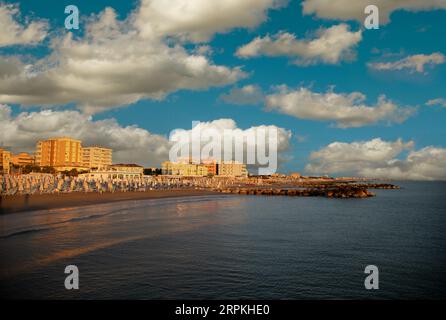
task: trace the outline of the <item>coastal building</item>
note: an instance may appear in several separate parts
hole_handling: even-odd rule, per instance
[[[144,169],[145,168],[141,166],[136,164],[125,164],[119,163],[121,164],[114,164],[108,167],[109,170],[112,171],[120,172],[124,172],[135,175],[135,174],[139,175],[143,175]]]
[[[82,154],[81,141],[67,137],[58,137],[56,138],[51,138],[47,140],[38,141],[36,148],[36,164],[42,167],[45,166],[49,166],[53,167],[58,171],[62,171],[74,169],[89,169],[82,166]]]
[[[211,159],[207,159],[209,160],[203,160],[203,161],[202,165],[206,167],[207,169],[207,175],[209,175],[213,176],[217,175],[218,171],[218,165],[216,161],[217,160]]]
[[[106,167],[112,165],[112,149],[96,146],[90,147],[82,147],[82,166],[90,168],[101,168]]]
[[[185,163],[176,163],[167,161],[162,163],[162,174],[165,175],[191,176],[208,176],[208,170],[206,166],[201,164]]]
[[[185,162],[173,162],[167,161],[162,163],[162,174],[165,175],[188,176],[206,176],[211,175],[229,177],[244,177],[249,176],[245,164],[234,161],[228,162],[218,163],[214,160],[210,159],[211,160],[203,160],[203,163],[197,164]]]
[[[292,173],[291,172],[290,177],[293,179],[298,179],[302,178],[301,174],[296,172]]]
[[[35,163],[35,156],[25,152],[20,152],[22,153],[14,154],[11,157],[11,162],[14,166],[23,167],[29,165],[34,165]]]
[[[11,153],[11,152],[8,151],[4,149],[0,148],[0,174],[9,174],[10,172]]]
[[[102,179],[106,180],[109,179],[122,180],[142,178],[143,174],[144,168],[141,166],[134,164],[112,164],[114,165],[104,167],[100,167],[93,169],[88,173],[82,174],[78,176],[98,179]]]
[[[234,161],[230,161],[232,162],[223,162],[218,164],[218,176],[235,177],[244,177],[248,176],[248,173],[245,164]]]

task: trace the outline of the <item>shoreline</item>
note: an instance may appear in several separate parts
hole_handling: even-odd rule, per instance
[[[241,195],[287,196],[308,197],[347,198],[364,198],[376,196],[367,189],[399,189],[399,186],[388,184],[348,184],[340,183],[326,184],[320,182],[316,184],[305,184],[301,185],[302,189],[292,187],[268,185],[269,186],[241,186],[210,190],[202,189],[182,188],[163,190],[131,191],[101,192],[82,192],[54,193],[11,195],[4,195],[0,196],[0,215],[5,214],[30,211],[72,207],[79,207],[96,204],[123,201],[169,198],[178,197],[190,197],[197,196],[230,194]]]
[[[75,192],[71,193],[49,194],[20,195],[6,196],[1,196],[0,205],[0,214],[5,214],[40,210],[44,210],[68,207],[79,207],[96,204],[135,200],[156,199],[180,197],[212,195],[222,195],[222,193],[205,190],[197,190],[193,189],[187,190],[182,190],[175,189],[171,190],[161,190],[139,191],[117,192],[111,193],[107,192],[101,193],[93,192],[85,193]]]

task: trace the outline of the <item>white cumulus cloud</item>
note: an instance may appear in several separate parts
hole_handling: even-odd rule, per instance
[[[242,58],[249,58],[263,55],[273,57],[282,56],[286,56],[294,59],[294,63],[301,65],[306,65],[321,62],[329,64],[335,64],[341,61],[354,59],[355,55],[354,49],[363,37],[361,31],[352,32],[347,24],[339,24],[326,29],[322,28],[317,31],[314,38],[306,39],[299,39],[293,34],[282,32],[273,36],[257,37],[249,43],[237,49],[236,55]]]
[[[48,29],[48,25],[46,21],[39,19],[35,19],[27,23],[19,23],[20,13],[18,5],[0,3],[0,47],[15,45],[33,45],[39,43],[46,37]]]
[[[437,99],[432,99],[427,101],[426,104],[428,106],[441,106],[445,108],[446,108],[446,99],[442,98],[435,98]]]
[[[109,147],[113,149],[113,162],[137,163],[143,165],[157,166],[163,160],[167,159],[170,146],[167,138],[161,135],[153,134],[146,130],[137,126],[122,126],[114,119],[92,120],[92,117],[73,110],[58,111],[44,110],[37,112],[22,112],[15,116],[11,115],[11,107],[4,105],[0,105],[0,144],[11,148],[13,152],[27,151],[34,152],[37,141],[51,137],[68,136],[82,140],[83,146],[98,145]]]
[[[162,99],[170,93],[181,89],[200,90],[215,86],[222,86],[236,82],[247,75],[237,67],[228,67],[214,64],[206,54],[199,51],[188,50],[178,43],[171,43],[161,38],[145,39],[134,25],[137,12],[132,13],[124,20],[118,20],[116,13],[112,8],[107,8],[98,15],[89,18],[84,37],[74,38],[70,32],[63,37],[52,39],[51,54],[40,59],[33,59],[10,56],[0,56],[0,103],[11,103],[25,105],[33,105],[54,106],[75,103],[78,108],[90,114],[136,102],[142,99]]]
[[[186,41],[199,42],[209,41],[215,33],[223,33],[235,28],[254,28],[267,19],[267,10],[281,7],[287,4],[288,0],[221,0],[217,1],[201,0],[142,0],[135,19],[135,24],[143,37],[150,38],[161,36],[172,36]]]
[[[247,85],[240,88],[236,87],[231,89],[229,93],[220,95],[220,99],[227,103],[231,104],[240,105],[256,105],[262,103],[264,100],[264,96],[261,89],[258,85]]]
[[[412,55],[396,61],[390,62],[377,62],[369,63],[368,66],[373,69],[381,71],[392,70],[402,70],[406,69],[410,72],[415,72],[424,73],[426,66],[432,67],[436,65],[442,64],[446,61],[446,57],[441,53],[436,52],[429,55],[422,54]]]
[[[135,163],[148,166],[159,166],[161,162],[169,159],[169,152],[175,141],[179,138],[189,136],[193,129],[178,129],[173,132],[170,139],[166,136],[152,133],[135,125],[121,126],[115,119],[93,120],[92,116],[87,115],[75,110],[63,110],[59,111],[45,110],[34,112],[22,112],[14,116],[9,106],[0,104],[0,145],[6,147],[15,153],[20,151],[35,152],[36,141],[59,136],[67,136],[80,139],[83,146],[98,145],[113,148],[113,162]],[[233,119],[219,119],[212,121],[200,123],[198,128],[205,129],[211,128],[221,133],[226,129],[233,130],[234,134],[241,137],[262,128],[266,129],[271,128],[278,131],[278,152],[282,153],[288,149],[291,132],[282,128],[273,125],[267,126],[263,125],[250,127],[246,129],[239,128]]]
[[[263,125],[255,126],[245,129],[239,128],[233,119],[220,119],[216,120],[197,123],[192,129],[179,129],[173,130],[170,136],[170,140],[175,141],[187,140],[191,141],[195,139],[203,144],[206,144],[206,138],[202,136],[197,136],[191,134],[194,132],[205,132],[209,129],[208,133],[217,132],[224,141],[223,133],[227,130],[231,131],[233,133],[233,137],[245,137],[252,132],[256,132],[260,129],[268,130],[269,129],[276,130],[278,139],[277,142],[277,149],[279,152],[286,151],[289,147],[290,139],[292,135],[291,131],[285,129],[274,125]],[[255,143],[265,143],[265,141],[257,141],[256,139]],[[250,141],[246,142],[250,144]],[[238,149],[238,146],[234,147]]]
[[[306,119],[324,121],[334,121],[338,127],[346,128],[349,127],[359,127],[367,125],[375,124],[379,122],[402,122],[415,112],[414,108],[405,107],[407,108],[400,107],[386,98],[385,96],[380,96],[375,106],[365,104],[366,96],[360,92],[346,93],[336,93],[331,90],[325,93],[317,93],[303,87],[293,90],[285,86],[278,86],[278,92],[266,96],[266,110],[276,110],[281,113],[302,119]]]
[[[219,119],[212,121],[195,123],[193,128],[188,130],[178,129],[171,132],[170,139],[176,146],[171,153],[174,158],[182,158],[191,156],[193,159],[202,158],[200,159],[213,158],[221,161],[234,160],[248,164],[251,170],[262,168],[264,169],[269,168],[268,172],[273,173],[280,164],[289,159],[286,154],[289,148],[292,135],[291,131],[285,129],[274,125],[265,125],[255,126],[245,129],[238,128],[236,122],[231,119]],[[198,147],[194,153],[194,145]],[[262,169],[255,173],[266,174],[261,173]]]
[[[378,137],[369,141],[363,141],[348,143],[338,142],[334,142],[311,154],[310,159],[310,163],[305,168],[307,172],[317,174],[350,175],[373,178],[401,180],[446,180],[446,148],[429,146],[415,151],[413,141],[405,142],[401,140],[393,141],[384,141]],[[404,158],[403,152],[409,152]]]
[[[404,10],[412,12],[433,10],[438,9],[446,9],[446,1],[442,0],[375,0],[373,1],[367,0],[305,0],[302,4],[304,14],[315,14],[318,18],[341,20],[356,20],[362,23],[366,16],[364,13],[364,9],[369,5],[375,5],[379,8],[380,18],[380,23],[387,24],[390,20],[391,12],[399,10]]]

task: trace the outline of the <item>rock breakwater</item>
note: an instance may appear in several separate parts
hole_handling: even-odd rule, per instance
[[[278,196],[319,197],[336,198],[366,198],[375,196],[372,192],[368,191],[365,186],[353,185],[342,185],[338,186],[335,186],[319,188],[293,189],[285,188],[236,188],[216,189],[216,191],[224,193],[246,195],[255,195]]]

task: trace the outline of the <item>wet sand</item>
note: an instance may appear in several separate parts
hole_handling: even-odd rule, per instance
[[[0,205],[0,214],[19,212],[34,210],[50,209],[68,207],[76,207],[86,205],[90,205],[98,203],[107,203],[121,201],[134,200],[153,199],[177,197],[194,196],[213,195],[217,194],[221,195],[221,193],[203,190],[192,190],[154,190],[138,192],[130,192],[98,193],[94,192],[88,193],[75,192],[71,193],[51,194],[22,195],[6,196],[1,196]]]

